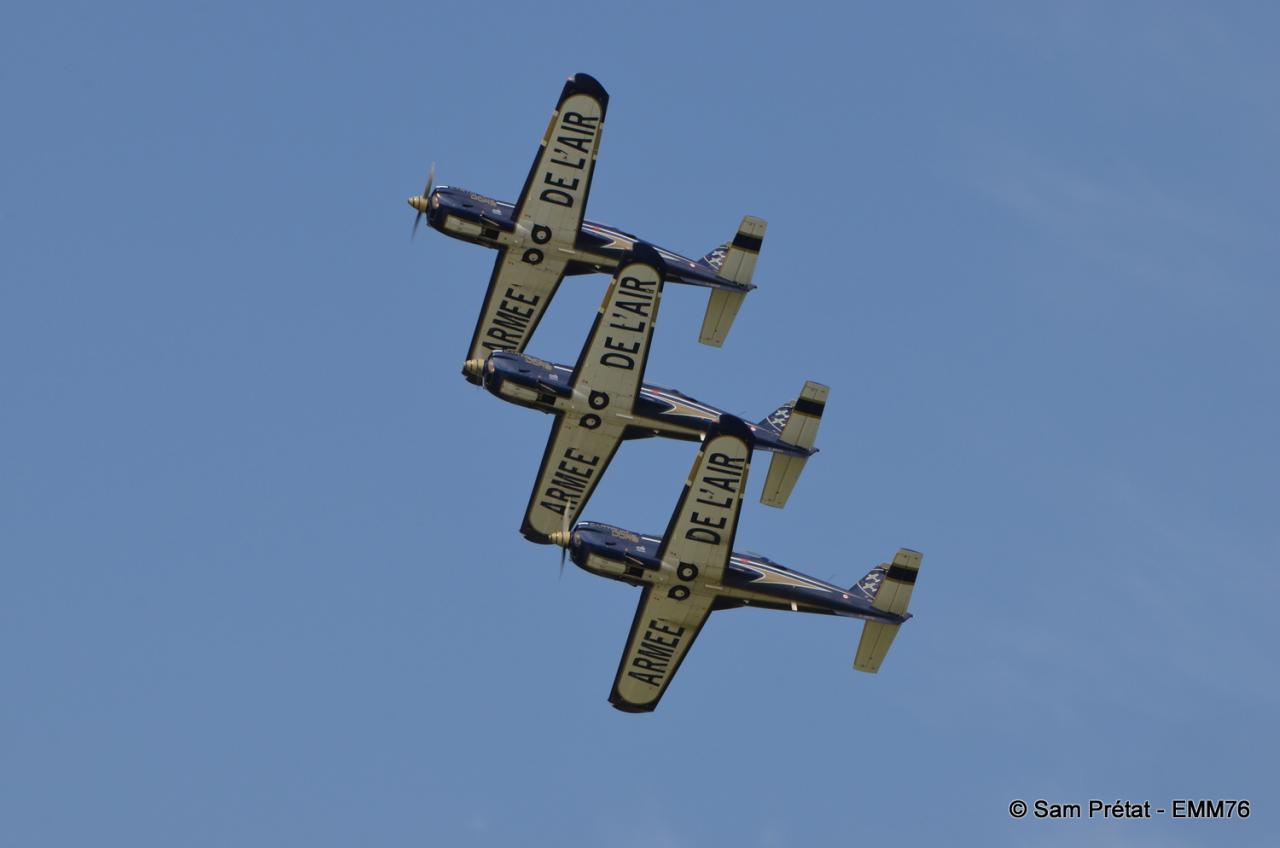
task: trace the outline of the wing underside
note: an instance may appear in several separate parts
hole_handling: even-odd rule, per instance
[[[607,292],[574,371],[572,395],[586,400],[586,409],[560,413],[554,426],[522,527],[522,533],[532,541],[547,542],[552,532],[568,529],[573,524],[593,492],[622,439],[634,409],[646,365],[662,288],[661,260],[652,249],[640,244],[633,260],[619,268]]]
[[[559,414],[552,430],[520,531],[528,540],[540,543],[550,543],[550,534],[571,527],[598,484],[621,442],[624,428],[615,424],[601,423],[591,427],[594,421]]]
[[[610,703],[620,710],[631,712],[648,712],[655,708],[707,619],[715,599],[713,595],[690,597],[682,601],[673,600],[659,587],[646,587],[640,600],[609,699]]]
[[[653,711],[712,610],[721,589],[733,543],[747,478],[751,451],[750,429],[741,421],[726,415],[709,433],[698,454],[660,548],[661,570],[655,581],[644,590],[615,679],[609,702],[619,709],[634,712]]]
[[[579,74],[567,81],[550,120],[514,211],[514,217],[519,222],[549,228],[549,242],[561,241],[572,246],[582,224],[591,182],[602,135],[609,96],[596,80],[584,74]]]
[[[499,252],[467,357],[472,360],[482,360],[497,349],[523,352],[565,274],[566,261],[552,257],[532,266],[523,260],[517,250],[505,248]]]
[[[752,449],[750,430],[742,421],[724,415],[720,422],[709,433],[700,450],[663,540],[659,555],[663,562],[677,563],[680,567],[693,566],[697,573],[692,582],[709,586],[720,586],[733,545],[747,479]]]
[[[587,397],[591,408],[602,417],[632,414],[643,381],[663,288],[662,259],[651,247],[642,243],[637,245],[630,261],[620,266],[607,291],[574,370],[574,390]]]
[[[469,350],[468,359],[482,359],[495,350],[523,351],[574,257],[574,247],[585,211],[609,97],[597,81],[583,73],[567,80],[513,212],[516,236],[513,244],[500,250]]]

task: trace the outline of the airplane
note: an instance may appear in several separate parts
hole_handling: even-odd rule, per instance
[[[740,419],[725,414],[707,433],[663,537],[641,535],[606,524],[583,522],[553,535],[553,542],[561,546],[576,565],[592,573],[643,588],[608,701],[617,709],[628,712],[648,712],[654,710],[712,611],[743,607],[756,607],[859,618],[865,621],[852,667],[871,674],[878,671],[902,623],[911,617],[907,610],[923,555],[903,547],[890,563],[878,565],[849,589],[801,574],[758,554],[732,551],[755,438],[751,427]]]
[[[613,271],[628,258],[639,238],[615,228],[583,219],[608,104],[608,94],[597,80],[580,72],[565,84],[517,203],[499,201],[461,188],[445,186],[433,188],[434,167],[422,195],[407,200],[417,212],[413,231],[425,216],[429,226],[449,236],[499,250],[466,359],[481,359],[495,350],[523,351],[564,276]],[[724,342],[745,294],[756,287],[751,281],[766,227],[764,220],[746,215],[733,239],[697,260],[663,249],[666,280],[711,288],[699,341],[718,348]]]
[[[723,412],[673,390],[642,384],[663,288],[663,258],[654,248],[640,241],[615,274],[574,368],[553,364],[522,353],[495,351],[485,358],[466,361],[463,371],[500,399],[555,415],[554,423],[520,531],[530,541],[548,544],[552,533],[567,527],[578,517],[623,440],[659,436],[689,440],[700,440]],[[749,425],[756,445],[775,454],[760,499],[769,506],[784,506],[809,456],[816,452],[814,444],[828,394],[828,387],[809,381],[797,400],[784,405],[758,424]]]

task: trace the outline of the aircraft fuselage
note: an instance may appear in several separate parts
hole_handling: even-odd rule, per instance
[[[572,390],[574,371],[568,366],[551,363],[528,355],[496,350],[484,363],[478,376],[486,389],[496,396],[509,402],[548,413],[560,413],[573,417],[599,413],[617,417],[626,430],[624,439],[659,437],[698,441],[725,412],[674,390],[643,383],[632,412],[619,411],[613,407],[597,410],[589,405],[588,398]],[[755,448],[806,457],[815,452],[782,442],[774,430],[756,424],[747,424],[753,432]]]
[[[571,243],[547,243],[538,240],[533,232],[526,232],[514,216],[514,205],[455,187],[441,186],[430,193],[427,224],[445,235],[494,249],[516,248],[555,251],[568,261],[566,274],[574,275],[599,272],[613,274],[639,240],[636,236],[602,224],[585,220]],[[712,266],[656,246],[666,265],[664,279],[671,282],[744,291],[755,288],[752,284],[743,285],[720,277]]]
[[[719,597],[714,610],[747,606],[851,617],[897,623],[904,621],[911,616],[899,616],[872,607],[872,595],[860,585],[843,588],[792,570],[757,554],[733,552],[720,584],[689,588],[713,593]],[[573,528],[568,549],[572,562],[590,573],[638,586],[652,585],[657,591],[666,591],[687,582],[679,572],[679,563],[662,561],[656,558],[662,539],[595,522],[581,522]]]

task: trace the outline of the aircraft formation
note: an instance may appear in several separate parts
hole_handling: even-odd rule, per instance
[[[497,250],[497,256],[462,371],[465,378],[505,401],[551,414],[555,419],[519,532],[530,542],[557,545],[581,569],[643,589],[608,701],[621,711],[653,711],[712,611],[748,606],[850,617],[864,621],[853,668],[876,673],[904,621],[922,557],[906,547],[847,589],[804,575],[765,557],[732,550],[754,450],[773,453],[760,501],[775,508],[784,506],[814,448],[829,388],[807,381],[797,397],[754,424],[676,391],[643,382],[665,282],[702,286],[710,290],[699,341],[722,347],[751,283],[767,224],[747,215],[732,240],[695,260],[584,217],[610,96],[596,79],[580,72],[566,81],[519,197],[514,205],[456,187],[434,186],[434,168],[423,193],[407,201],[416,211],[414,234],[422,221],[443,234]],[[664,437],[701,443],[665,534],[654,536],[578,519],[623,440]],[[606,273],[613,277],[575,366],[549,363],[524,352],[564,276]]]

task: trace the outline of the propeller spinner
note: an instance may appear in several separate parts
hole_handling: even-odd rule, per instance
[[[408,204],[417,210],[411,238],[415,237],[421,220],[428,210],[435,177],[435,163],[431,164],[428,180],[422,194],[408,199]]]
[[[564,570],[566,559],[572,539],[572,534],[568,525],[568,515],[566,511],[561,530],[550,533],[548,537],[551,542],[561,548],[559,579],[563,579]]]

